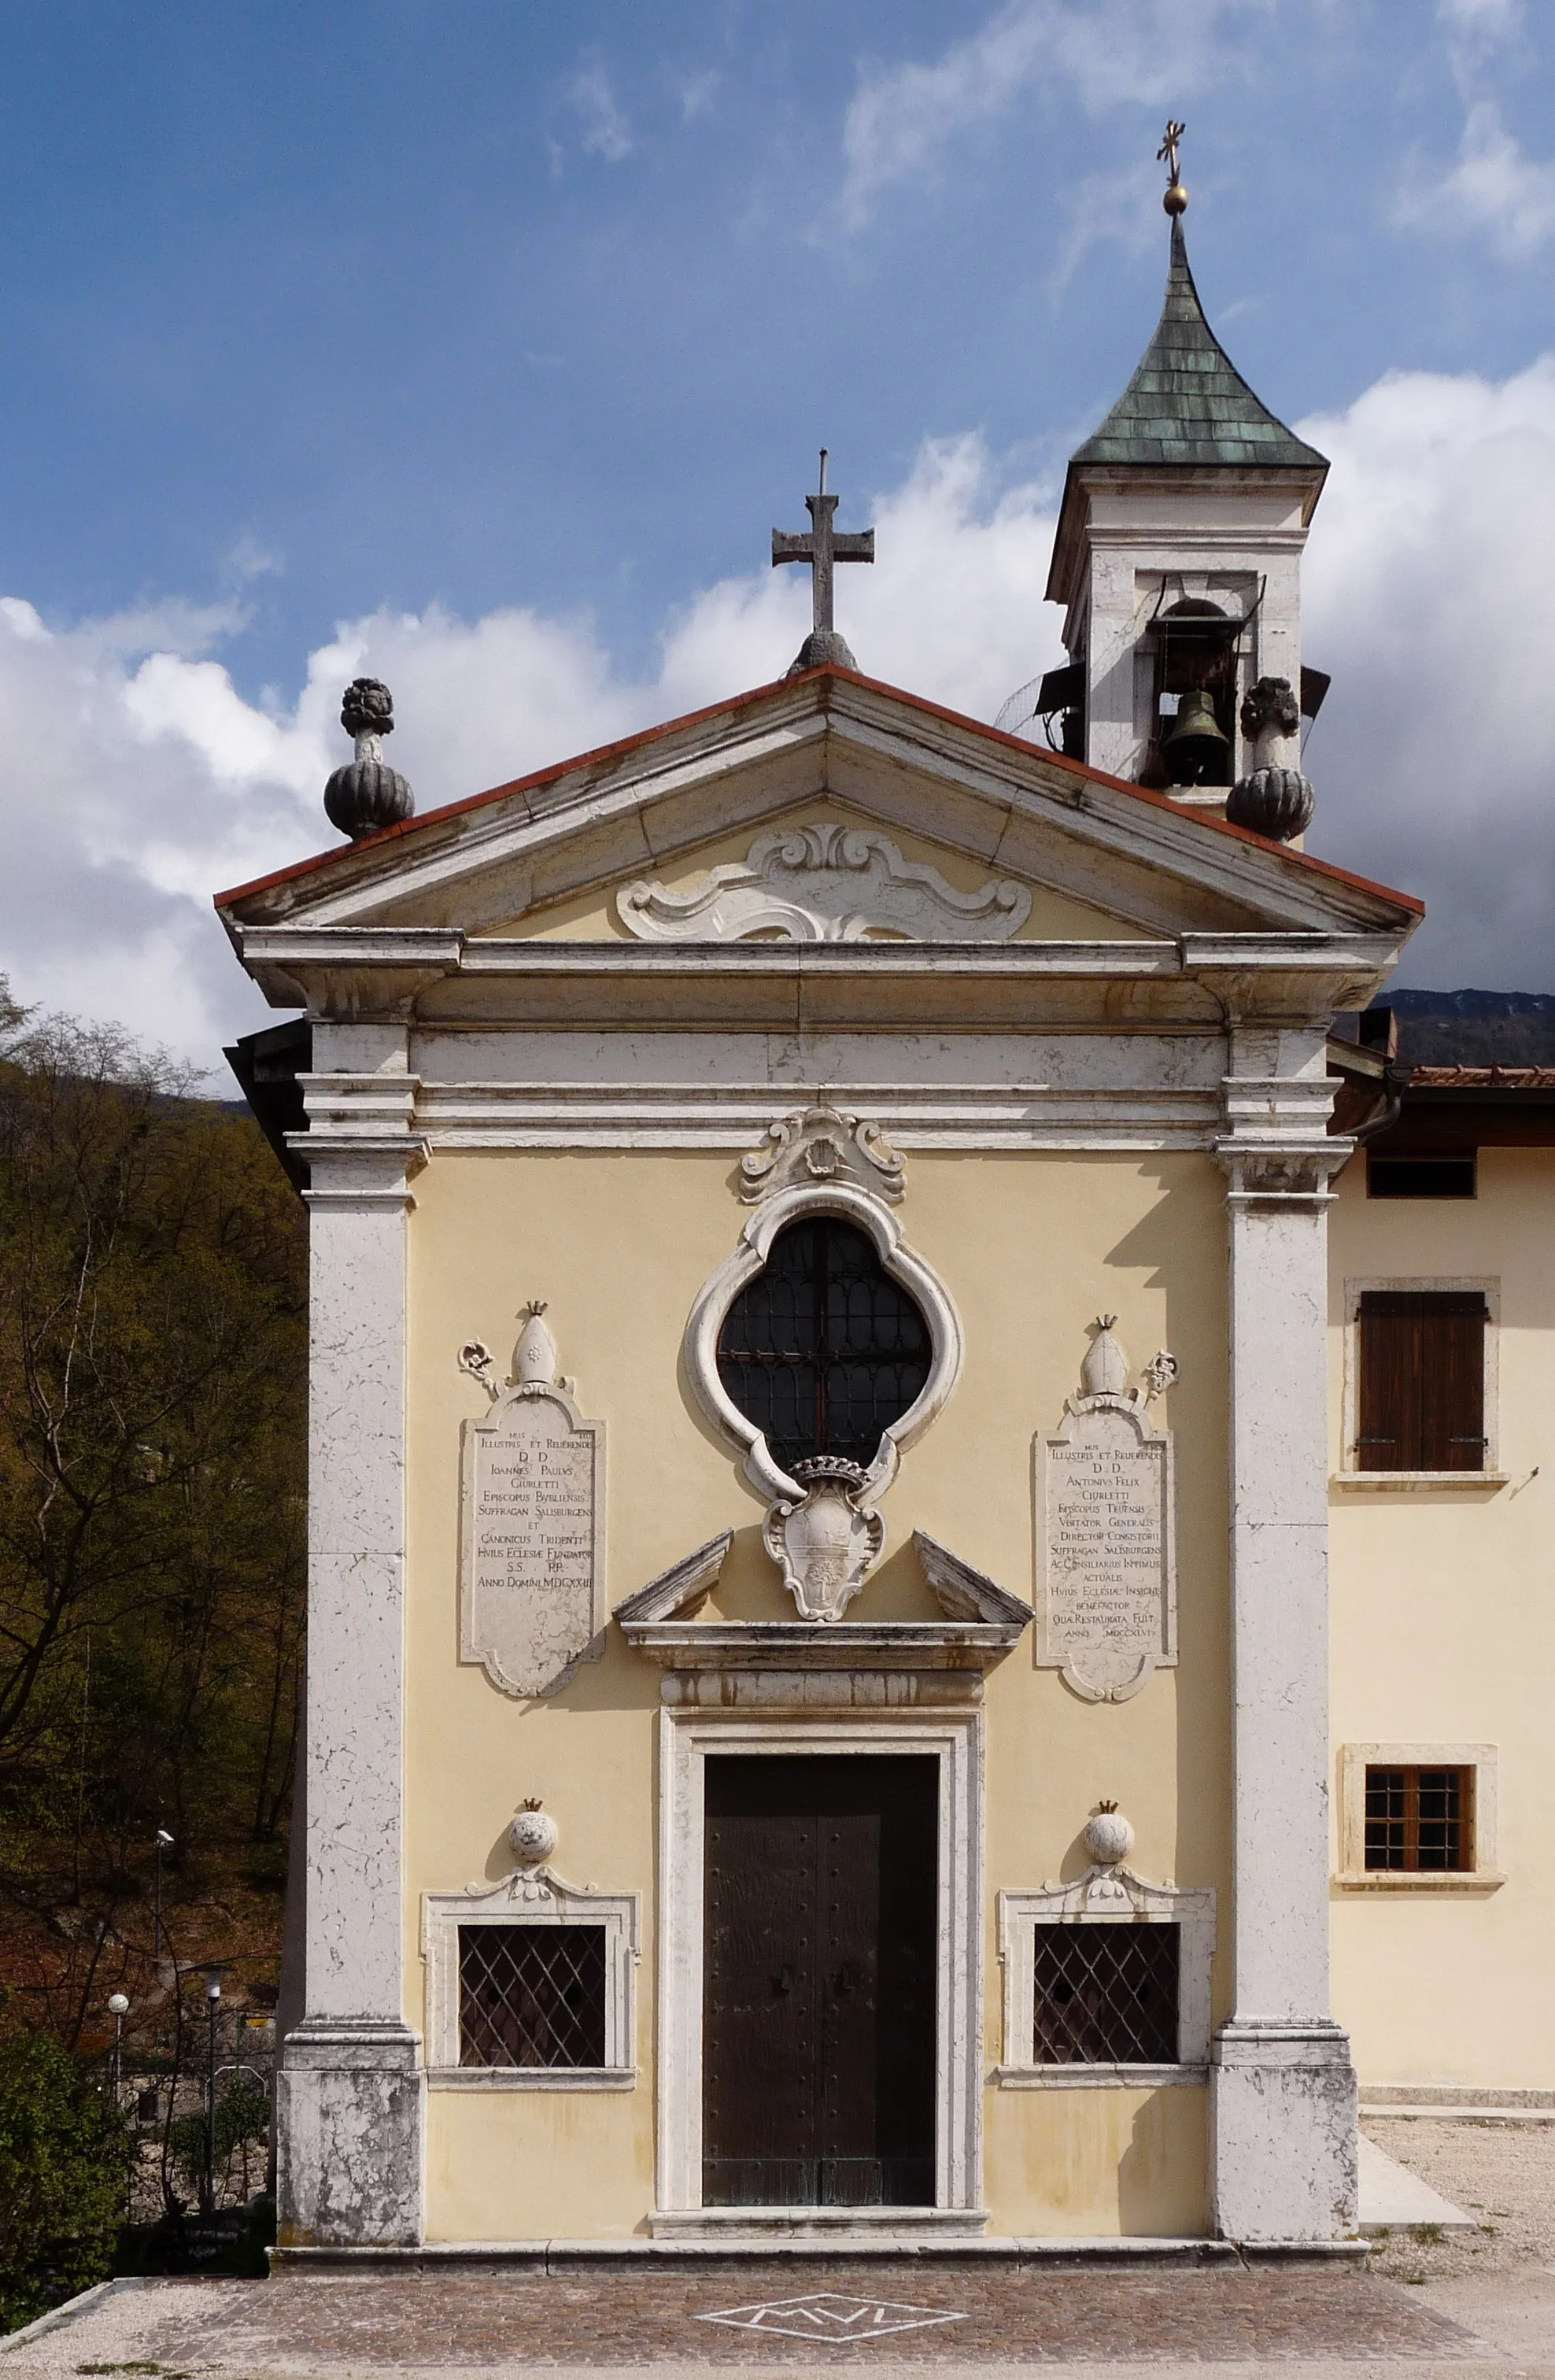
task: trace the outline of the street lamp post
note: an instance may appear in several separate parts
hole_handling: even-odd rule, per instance
[[[129,1998],[123,1992],[115,1992],[109,1998],[106,2007],[115,2019],[115,2034],[112,2065],[112,2086],[115,2113],[119,2110],[121,2100],[122,2065],[122,2034],[124,2019],[130,2008]]]
[[[218,1973],[208,1971],[205,1990],[208,2019],[208,2048],[206,2109],[206,2148],[203,2199],[203,2211],[208,2215],[215,2212],[216,2108],[215,2088],[216,2079],[217,2027],[221,1998],[221,1985]]]
[[[175,1840],[169,1832],[159,1827],[154,1837],[155,1865],[154,1941],[153,1959],[160,1960],[162,1952],[162,1906],[163,1858],[164,1851],[173,1847]]]

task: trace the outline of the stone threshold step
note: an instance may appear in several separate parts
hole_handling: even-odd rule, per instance
[[[1509,2107],[1458,2103],[1378,2104],[1363,2101],[1358,2108],[1361,2120],[1422,2119],[1503,2124],[1555,2124],[1555,2107]]]
[[[1358,2090],[1362,2111],[1379,2113],[1405,2107],[1425,2106],[1460,2107],[1546,2110],[1555,2113],[1555,2088],[1534,2086],[1493,2086],[1461,2083],[1419,2082],[1388,2084],[1361,2082]]]
[[[362,2247],[282,2246],[269,2250],[270,2269],[276,2272],[403,2270],[425,2273],[451,2270],[555,2270],[638,2261],[658,2265],[706,2265],[726,2261],[826,2267],[843,2262],[892,2260],[920,2265],[1027,2261],[1046,2265],[1164,2264],[1187,2266],[1269,2261],[1326,2263],[1363,2259],[1368,2252],[1367,2240],[1235,2241],[1200,2237],[1132,2237],[932,2238],[872,2234],[784,2240],[766,2235],[703,2240],[673,2240],[477,2241]]]

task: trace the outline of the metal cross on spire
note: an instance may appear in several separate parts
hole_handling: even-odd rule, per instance
[[[1168,118],[1161,144],[1157,153],[1157,161],[1167,165],[1168,186],[1163,198],[1163,208],[1172,217],[1180,216],[1187,206],[1187,191],[1180,180],[1178,145],[1186,128],[1184,122]]]
[[[820,449],[818,492],[804,499],[813,525],[808,534],[772,530],[772,564],[808,563],[812,572],[812,628],[793,668],[796,672],[832,660],[850,668],[857,667],[851,651],[835,630],[833,613],[833,567],[838,563],[874,563],[874,528],[857,533],[837,533],[833,524],[838,497],[826,490],[827,450]]]

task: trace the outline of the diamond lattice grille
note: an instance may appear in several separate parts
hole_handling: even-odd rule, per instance
[[[528,2068],[597,2068],[605,2065],[605,1928],[593,1925],[485,1925],[459,1927],[460,2016],[460,2062],[463,2066]]]
[[[1035,1929],[1034,2061],[1039,2064],[1097,2063],[1174,2064],[1178,2058],[1179,1926],[1173,1923],[1039,1924]]]

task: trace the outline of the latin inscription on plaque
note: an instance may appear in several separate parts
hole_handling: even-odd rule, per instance
[[[488,1418],[464,1424],[461,1659],[482,1663],[493,1683],[513,1695],[543,1695],[561,1686],[580,1658],[598,1658],[602,1641],[603,1423],[581,1419],[571,1399],[557,1386],[527,1386],[501,1394]]]
[[[1061,1668],[1074,1691],[1091,1700],[1123,1701],[1142,1687],[1155,1667],[1175,1662],[1175,1587],[1170,1434],[1150,1429],[1135,1398],[1110,1396],[1084,1397],[1070,1405],[1063,1430],[1042,1441],[1038,1483],[1038,1664]]]

